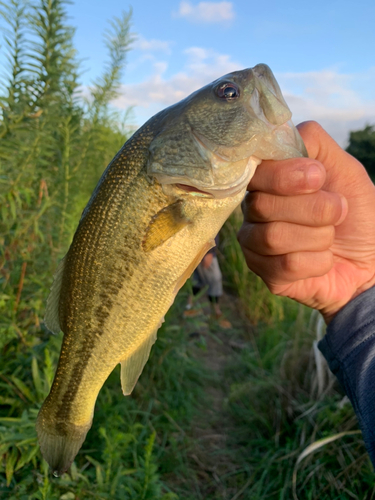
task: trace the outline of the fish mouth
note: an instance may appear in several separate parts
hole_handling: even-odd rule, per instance
[[[257,157],[252,156],[244,159],[245,165],[241,167],[242,172],[240,176],[228,183],[215,186],[208,186],[188,178],[186,176],[173,179],[173,177],[167,178],[167,183],[165,177],[161,179],[159,176],[155,176],[162,186],[163,192],[168,195],[176,194],[176,190],[181,194],[199,197],[213,199],[223,199],[236,196],[241,192],[245,193],[247,187],[254,173],[257,166],[262,161]],[[181,180],[186,182],[177,182]]]
[[[186,192],[191,193],[203,194],[204,195],[211,196],[211,194],[209,192],[201,190],[194,186],[186,184],[177,183],[176,186],[178,188]]]
[[[245,193],[247,187],[255,171],[261,160],[256,157],[252,156],[247,159],[247,164],[242,175],[234,183],[214,188],[203,186],[198,187],[194,184],[176,183],[173,184],[176,188],[183,191],[188,194],[195,196],[218,199],[222,199],[236,196],[242,191]]]

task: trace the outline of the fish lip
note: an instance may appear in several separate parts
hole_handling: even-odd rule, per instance
[[[239,192],[243,190],[243,183],[238,184],[227,188],[219,189],[211,189],[208,191],[204,191],[200,189],[193,185],[177,183],[174,185],[179,189],[180,189],[189,194],[194,194],[209,198],[225,198],[231,196],[236,196]]]
[[[184,191],[190,193],[197,193],[207,195],[208,195],[209,197],[210,193],[197,188],[196,186],[187,184],[180,183],[176,183],[175,186]]]
[[[165,194],[170,195],[176,195],[176,189],[180,196],[182,191],[184,196],[188,196],[188,195],[200,197],[208,199],[223,199],[236,196],[241,192],[245,193],[249,180],[226,188],[220,189],[211,189],[204,191],[200,189],[193,185],[185,184],[181,183],[167,184],[162,185],[163,190]]]
[[[190,184],[189,181],[180,183],[178,182],[170,183],[169,186],[173,189],[177,188],[180,191],[182,191],[188,195],[198,196],[207,198],[222,199],[236,196],[243,191],[245,193],[247,187],[257,167],[261,161],[259,157],[250,155],[247,160],[247,164],[241,177],[236,180],[234,184],[230,185],[225,185],[221,187],[214,187],[201,185],[198,187],[193,180]],[[168,186],[162,183],[164,189]]]

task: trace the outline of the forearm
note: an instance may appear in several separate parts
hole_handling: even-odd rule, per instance
[[[359,421],[366,447],[375,468],[375,307],[375,286],[354,299],[339,311],[327,328],[327,334],[319,343],[319,347],[326,359],[332,372],[336,375],[352,404]]]

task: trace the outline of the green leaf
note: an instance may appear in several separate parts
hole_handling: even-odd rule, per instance
[[[45,395],[43,389],[42,383],[38,366],[37,360],[35,356],[33,356],[32,361],[32,376],[35,388],[37,393],[40,398],[43,398]]]
[[[34,403],[35,402],[35,398],[31,391],[30,390],[22,380],[14,376],[11,376],[11,379],[14,384],[19,390],[29,401]]]
[[[9,488],[14,472],[14,467],[17,460],[18,454],[17,448],[13,447],[12,446],[11,452],[6,457],[6,479],[7,485]]]
[[[21,450],[21,455],[18,461],[16,466],[15,471],[19,470],[25,465],[32,461],[32,459],[36,456],[39,451],[38,447],[35,442],[34,446],[31,447],[26,450]]]

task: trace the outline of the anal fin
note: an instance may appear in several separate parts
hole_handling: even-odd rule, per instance
[[[125,396],[131,394],[138,380],[149,357],[152,345],[155,343],[157,335],[157,329],[152,334],[147,337],[143,343],[139,346],[137,350],[126,359],[121,362],[121,384],[123,393]]]

